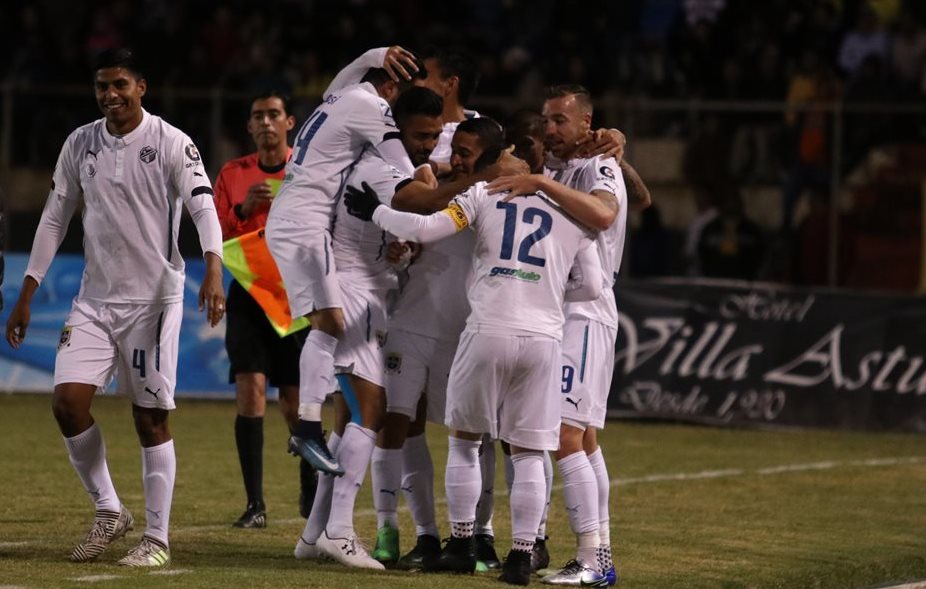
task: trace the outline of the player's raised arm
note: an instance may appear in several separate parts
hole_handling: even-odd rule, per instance
[[[397,45],[395,46],[370,49],[339,71],[323,94],[324,98],[348,86],[359,83],[370,68],[383,68],[388,72],[393,81],[399,81],[400,79],[411,80],[414,74],[419,71],[415,55],[411,52]]]
[[[346,190],[344,197],[348,211],[351,215],[366,221],[371,221],[386,231],[401,239],[423,243],[433,242],[450,236],[466,228],[470,222],[466,213],[459,204],[452,203],[446,208],[430,215],[421,215],[394,210],[382,205],[378,196],[365,181],[360,189],[349,186]]]

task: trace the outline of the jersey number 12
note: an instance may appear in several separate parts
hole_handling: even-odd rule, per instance
[[[540,219],[540,225],[537,229],[522,240],[518,248],[517,258],[519,262],[544,267],[546,259],[530,255],[531,248],[550,233],[552,226],[552,218],[550,214],[542,209],[534,207],[528,207],[523,211],[522,220],[526,224],[533,225],[535,219]],[[517,222],[518,208],[516,203],[497,201],[496,208],[505,210],[504,232],[499,257],[504,260],[508,260],[512,258],[515,234],[515,227]]]

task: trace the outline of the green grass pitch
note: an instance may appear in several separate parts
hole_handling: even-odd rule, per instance
[[[601,437],[612,479],[612,537],[623,588],[861,588],[926,579],[926,436],[909,434],[756,431],[612,421]],[[264,530],[235,530],[229,526],[245,506],[233,435],[234,403],[181,400],[171,419],[179,462],[171,523],[173,564],[163,571],[128,571],[113,564],[140,538],[142,520],[126,540],[117,541],[96,563],[73,564],[66,561],[73,544],[87,531],[93,510],[69,464],[50,410],[50,396],[0,395],[0,473],[0,587],[165,587],[333,587],[418,587],[459,589],[502,586],[491,573],[465,577],[391,572],[372,574],[338,566],[294,561],[292,550],[303,524],[297,512],[298,472],[296,460],[285,454],[285,430],[274,406],[268,408],[265,437],[265,488],[270,526]],[[139,451],[126,398],[99,397],[93,411],[107,442],[109,463],[119,495],[139,519],[144,520]],[[551,554],[557,564],[571,556],[573,543],[559,493],[555,492],[549,526]],[[368,481],[358,496],[356,523],[360,535],[371,540],[376,532]],[[495,525],[499,553],[505,555],[510,542],[507,495],[497,495]],[[430,437],[437,475],[436,488],[441,497],[447,432],[436,427]],[[411,547],[414,531],[402,503],[403,551]],[[437,516],[447,534],[443,502]],[[497,489],[505,488],[500,458]]]

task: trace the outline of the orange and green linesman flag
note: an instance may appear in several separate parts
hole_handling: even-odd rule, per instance
[[[223,243],[224,264],[231,274],[248,292],[262,308],[276,332],[283,337],[305,328],[310,324],[306,317],[292,318],[286,293],[281,276],[267,246],[263,228],[228,240]]]

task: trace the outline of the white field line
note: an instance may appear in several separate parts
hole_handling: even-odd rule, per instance
[[[876,588],[879,589],[926,589],[926,581],[920,581],[899,585],[887,586]]]
[[[124,577],[120,575],[104,574],[98,575],[91,575],[79,577],[74,577],[67,579],[69,580],[79,582],[96,582],[114,580],[124,578]]]
[[[825,461],[809,463],[795,463],[751,470],[747,469],[729,469],[707,470],[685,473],[662,473],[637,477],[612,478],[611,487],[667,482],[721,479],[754,475],[769,476],[801,472],[829,470],[840,468],[870,468],[926,463],[926,457],[911,456],[913,457],[895,457],[840,461]],[[229,528],[231,524],[212,524],[207,525],[173,528],[171,533],[180,534],[219,530]],[[289,518],[275,521],[281,524],[293,524],[306,522],[303,518]],[[355,516],[366,517],[377,514],[374,509],[363,509],[355,512]],[[920,585],[915,584],[909,587],[903,585],[901,589],[926,589],[926,584]],[[495,491],[496,495],[507,496],[507,490],[502,486]],[[440,496],[435,502],[442,504],[446,501]],[[559,484],[554,486],[554,490],[559,490],[563,487]]]
[[[193,572],[193,569],[162,569],[153,571],[149,574],[153,576],[175,576],[179,575]]]
[[[10,541],[6,542],[0,542],[0,549],[5,549],[19,547],[28,545],[31,542],[27,541]],[[0,586],[0,589],[3,589],[3,586]]]

